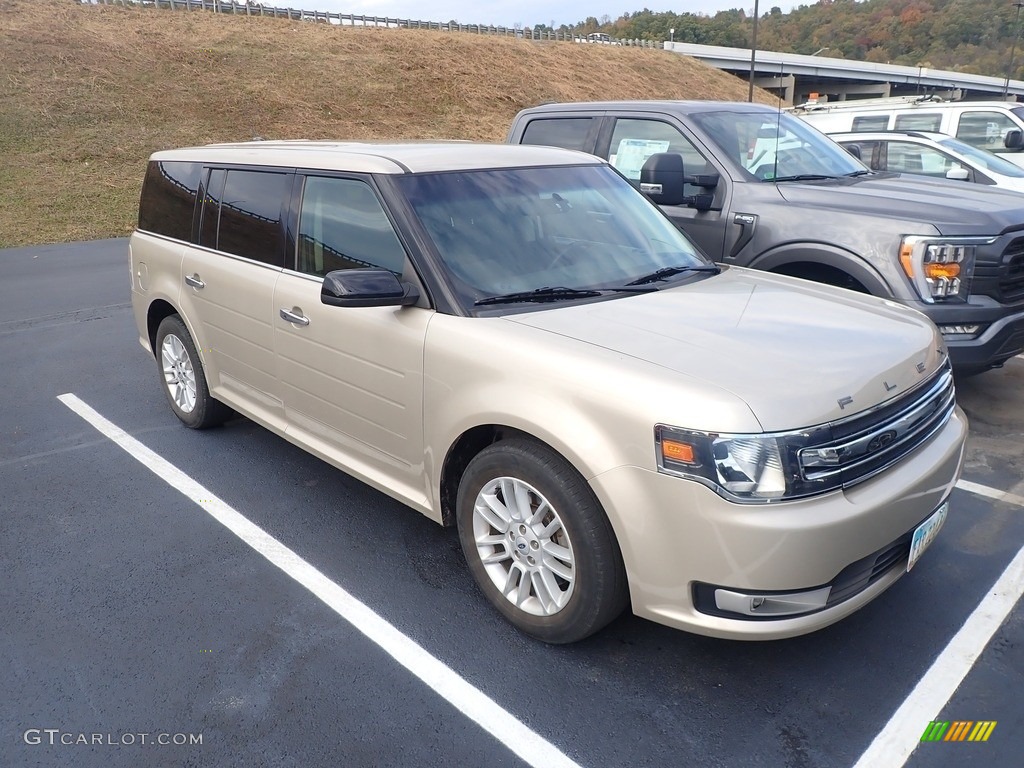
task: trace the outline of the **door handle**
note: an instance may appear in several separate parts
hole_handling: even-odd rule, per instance
[[[186,283],[194,288],[201,289],[205,287],[205,282],[200,279],[197,273],[193,273],[192,275],[189,275],[184,278]]]
[[[279,312],[281,318],[289,322],[302,326],[308,326],[310,322],[309,319],[301,314],[301,310],[297,313],[283,308],[279,310]]]

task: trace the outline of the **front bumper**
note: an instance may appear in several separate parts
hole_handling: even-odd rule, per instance
[[[896,546],[947,498],[960,474],[967,429],[966,418],[958,407],[941,431],[890,469],[850,489],[817,497],[770,505],[731,504],[700,484],[636,467],[620,467],[592,478],[591,484],[614,526],[626,566],[634,614],[663,624],[701,634],[734,639],[773,639],[806,634],[834,623],[874,599],[905,572],[906,562],[897,556],[877,574],[822,610],[794,617],[751,620],[702,612],[695,603],[696,585],[714,585],[739,591],[804,592],[835,583],[844,571]]]
[[[954,370],[958,372],[978,372],[1001,364],[1024,351],[1024,305],[1009,306],[1002,304],[987,296],[971,296],[967,304],[935,304],[913,303],[912,306],[925,314],[939,327],[948,326],[981,325],[984,329],[974,338],[943,334]]]

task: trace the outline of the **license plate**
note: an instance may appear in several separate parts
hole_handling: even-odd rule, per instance
[[[949,503],[945,502],[926,520],[917,527],[912,538],[907,568],[908,573],[922,554],[926,550],[936,537],[946,518],[948,511]]]

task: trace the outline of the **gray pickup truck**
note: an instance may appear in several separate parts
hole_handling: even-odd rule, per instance
[[[996,367],[1024,350],[1024,194],[869,170],[853,156],[803,121],[765,105],[706,101],[635,101],[549,104],[521,111],[513,121],[508,143],[550,145],[580,150],[605,158],[660,206],[714,260],[805,278],[889,298],[924,312],[940,329],[956,369],[969,374]]]

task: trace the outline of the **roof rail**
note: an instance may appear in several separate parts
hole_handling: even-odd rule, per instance
[[[819,111],[828,111],[844,109],[851,109],[875,106],[880,107],[904,105],[912,105],[926,103],[947,102],[952,101],[932,94],[924,95],[900,96],[869,99],[858,99],[834,102],[819,102],[815,100],[810,100],[799,105],[794,106],[792,110]]]

